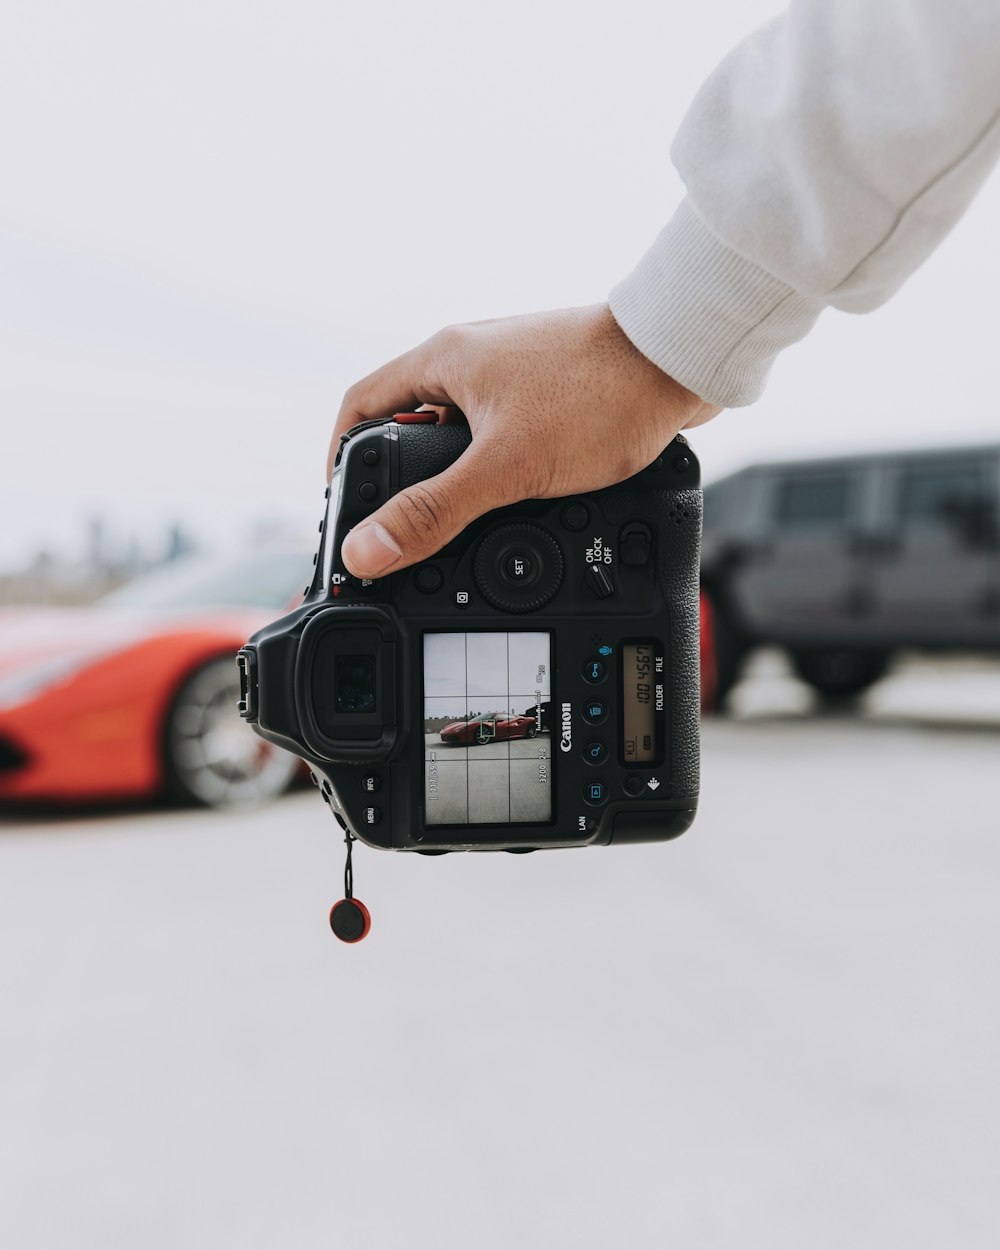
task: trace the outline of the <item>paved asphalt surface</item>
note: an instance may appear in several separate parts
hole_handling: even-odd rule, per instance
[[[672,845],[515,856],[408,857],[356,852],[356,888],[374,912],[372,935],[355,949],[337,944],[325,926],[343,864],[333,822],[311,792],[247,814],[149,812],[0,822],[0,1245],[15,1250],[267,1250],[318,1246],[471,1250],[647,1248],[993,1250],[1000,1239],[1000,1003],[1000,672],[919,668],[882,684],[861,719],[807,717],[808,693],[765,664],[737,696],[738,718],[705,726],[703,806],[694,830]]]
[[[522,821],[548,822],[551,818],[551,738],[547,731],[535,737],[496,741],[482,745],[462,746],[443,744],[438,733],[425,733],[425,765],[428,789],[427,820],[429,824],[460,824],[472,820],[479,823]]]

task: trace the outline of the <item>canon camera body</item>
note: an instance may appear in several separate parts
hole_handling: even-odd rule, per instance
[[[525,850],[670,839],[686,830],[696,813],[699,761],[699,554],[701,507],[698,460],[679,436],[647,468],[621,484],[589,494],[519,503],[484,515],[432,559],[374,581],[355,579],[340,561],[344,536],[396,492],[441,472],[469,446],[466,424],[435,424],[433,414],[417,413],[357,425],[342,440],[330,485],[313,579],[299,608],[257,632],[240,652],[241,714],[263,738],[302,757],[342,827],[369,845],[398,851]]]

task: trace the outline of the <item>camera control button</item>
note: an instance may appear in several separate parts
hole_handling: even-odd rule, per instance
[[[603,722],[607,715],[607,708],[605,704],[599,700],[591,700],[586,703],[583,708],[583,718],[587,723],[596,725]]]
[[[461,589],[455,592],[455,603],[458,608],[467,608],[470,603],[470,591]]]
[[[591,564],[587,566],[586,581],[587,588],[598,598],[607,598],[614,594],[615,587],[609,571],[601,564]]]
[[[641,567],[649,563],[652,555],[653,541],[652,532],[648,526],[642,523],[633,523],[626,526],[622,533],[620,543],[620,556],[623,565],[634,567]]]
[[[586,744],[583,754],[586,762],[592,765],[597,765],[603,763],[607,757],[607,745],[599,740],[592,740]]]
[[[362,783],[361,787],[364,793],[374,793],[379,790],[381,783],[380,777],[376,774],[370,774],[362,777]]]
[[[560,514],[562,524],[568,531],[579,532],[586,528],[590,519],[589,509],[582,502],[575,501],[565,504]]]
[[[444,576],[441,570],[435,565],[422,565],[415,571],[413,581],[418,591],[425,594],[431,594],[440,590],[444,582]]]
[[[363,809],[362,816],[365,826],[375,826],[381,821],[381,812],[379,808],[374,806],[368,806]]]
[[[595,657],[587,660],[584,664],[582,669],[583,675],[586,681],[596,684],[604,680],[607,674],[606,666],[603,660]]]
[[[378,496],[378,487],[375,482],[369,481],[365,481],[360,484],[357,492],[360,498],[365,502],[371,502]]]
[[[363,464],[369,467],[372,467],[379,463],[379,453],[376,448],[371,447],[364,450],[361,457]]]
[[[504,565],[504,575],[511,581],[517,583],[529,582],[535,576],[535,562],[530,554],[526,552],[517,552],[508,557]]]
[[[586,802],[593,806],[598,806],[606,802],[608,795],[608,788],[602,781],[593,781],[587,783],[583,790],[583,797]]]
[[[623,788],[626,794],[632,797],[636,797],[644,792],[645,784],[641,777],[634,775],[629,775],[623,783]]]

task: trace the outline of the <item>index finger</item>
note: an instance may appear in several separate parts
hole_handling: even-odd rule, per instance
[[[340,439],[350,428],[362,421],[388,416],[399,411],[412,411],[424,404],[446,406],[454,403],[440,384],[429,383],[423,375],[426,371],[418,348],[392,360],[350,387],[346,393],[335,423],[327,460],[327,479],[331,475]]]

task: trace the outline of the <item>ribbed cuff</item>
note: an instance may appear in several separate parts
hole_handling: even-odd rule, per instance
[[[803,295],[765,270],[725,246],[706,225],[686,198],[632,273],[612,290],[609,298],[610,310],[626,335],[648,359],[703,400],[724,407],[748,406],[762,395],[771,364],[779,351],[806,336],[826,304],[819,298]]]

